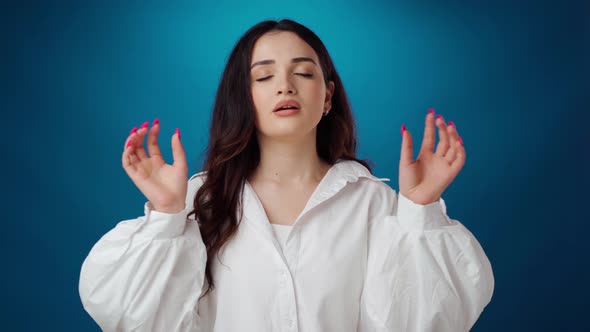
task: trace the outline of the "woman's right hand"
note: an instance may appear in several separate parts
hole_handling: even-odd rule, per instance
[[[136,127],[132,129],[126,141],[124,151],[122,155],[122,164],[125,171],[137,187],[151,203],[156,211],[174,214],[182,211],[185,207],[185,201],[187,192],[188,168],[184,149],[180,141],[180,133],[178,128],[172,137],[171,142],[174,162],[169,166],[163,159],[157,140],[160,127],[158,118],[149,130],[147,121],[138,129]],[[149,156],[147,155],[143,145],[144,138],[148,131],[147,145]]]

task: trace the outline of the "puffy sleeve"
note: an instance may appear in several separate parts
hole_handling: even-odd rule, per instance
[[[389,186],[382,184],[388,189],[383,189],[376,197],[369,228],[366,278],[361,301],[362,306],[359,331],[365,332],[382,331],[421,331],[452,332],[469,331],[491,299],[494,287],[494,279],[491,265],[484,251],[472,233],[458,221],[447,217],[444,199],[425,205],[416,204],[401,194],[397,195]]]
[[[99,239],[82,264],[79,283],[79,292],[84,308],[104,331],[198,331],[197,302],[202,290],[207,256],[198,226],[194,219],[187,219],[197,186],[202,183],[201,177],[193,176],[189,183],[185,210],[175,214],[162,213],[154,210],[150,202],[144,204],[144,215],[134,219],[120,221],[115,227]]]

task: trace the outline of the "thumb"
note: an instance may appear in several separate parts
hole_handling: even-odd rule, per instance
[[[401,151],[400,164],[403,165],[408,165],[412,163],[413,163],[413,149],[412,138],[410,132],[406,129],[405,125],[402,125],[401,132],[402,130],[402,142]]]
[[[171,139],[172,150],[173,156],[173,166],[180,167],[187,170],[187,164],[186,157],[184,149],[180,140],[181,136],[180,132],[178,128],[176,128],[175,133]]]

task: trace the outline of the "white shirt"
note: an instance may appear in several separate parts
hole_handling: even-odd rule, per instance
[[[190,177],[185,210],[175,215],[153,211],[150,202],[145,203],[143,216],[120,222],[94,245],[81,268],[79,291],[85,309],[104,331],[339,331],[405,331],[468,331],[491,299],[495,280],[490,263],[478,241],[460,222],[447,217],[444,199],[425,205],[416,204],[384,183],[356,161],[340,161],[331,167],[288,232],[282,250],[281,235],[276,236],[258,197],[247,180],[244,187],[244,217],[235,236],[223,249],[213,265],[214,291],[198,301],[204,286],[204,273],[207,256],[197,223],[186,216],[192,209],[194,195],[206,176],[203,171]]]
[[[278,241],[282,251],[284,251],[285,246],[287,238],[291,230],[292,226],[287,225],[275,224],[270,224],[272,225],[275,236]]]

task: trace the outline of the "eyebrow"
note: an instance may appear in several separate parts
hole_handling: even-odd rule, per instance
[[[316,62],[311,58],[307,57],[296,57],[291,60],[291,63],[310,62],[317,66]],[[265,65],[274,64],[276,63],[275,60],[260,60],[262,61],[258,61],[253,64],[252,63],[251,69],[256,66],[259,65]]]

